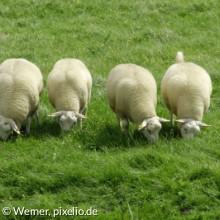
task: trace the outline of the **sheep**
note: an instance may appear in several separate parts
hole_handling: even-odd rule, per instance
[[[157,116],[155,108],[157,104],[157,86],[154,78],[152,74],[146,69],[142,67],[135,64],[119,64],[112,69],[109,74],[106,80],[106,94],[109,105],[113,112],[115,112],[118,121],[119,127],[123,127],[125,134],[128,134],[129,125],[129,121],[130,121],[136,124],[138,131],[141,131],[148,140],[148,141],[153,142],[157,140],[159,132],[162,126],[160,122],[170,121]],[[123,119],[124,124],[120,123]]]
[[[204,114],[208,109],[210,105],[210,98],[212,91],[212,83],[209,74],[201,67],[191,62],[184,62],[184,57],[182,52],[178,52],[176,56],[176,63],[170,66],[163,77],[161,84],[161,90],[164,101],[166,106],[170,112],[170,117],[172,124],[174,124],[173,115],[174,114],[177,116],[179,129],[183,138],[190,139],[197,135],[200,131],[200,127],[205,127],[210,126],[206,124],[201,122]]]
[[[82,127],[82,119],[88,118],[84,115],[87,113],[87,107],[91,97],[92,82],[92,78],[90,73],[84,63],[77,59],[71,58],[66,58],[57,61],[54,66],[48,77],[47,82],[47,87],[49,96],[49,100],[52,105],[56,110],[56,112],[48,116],[57,118],[61,128],[64,131],[70,131],[77,121],[78,119],[78,124],[81,131]]]
[[[30,134],[31,117],[34,116],[37,123],[39,123],[38,115],[37,111],[39,103],[40,96],[43,90],[43,78],[41,72],[38,67],[34,64],[24,59],[20,58],[12,58],[4,61],[0,66],[0,139],[7,140],[11,133],[14,131],[19,134],[22,122],[26,119],[26,130],[27,134]]]

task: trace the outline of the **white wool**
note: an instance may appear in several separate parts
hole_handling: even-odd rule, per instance
[[[34,64],[24,59],[12,58],[4,61],[0,66],[0,115],[6,118],[13,120],[19,129],[20,129],[22,123],[25,119],[29,120],[29,117],[36,114],[39,102],[39,98],[42,92],[43,88],[43,78],[41,73],[38,67]],[[27,132],[30,131],[28,127],[31,124],[27,124]]]
[[[210,98],[212,91],[212,85],[210,77],[208,73],[201,67],[191,62],[178,62],[181,60],[183,61],[183,57],[181,58],[182,55],[179,51],[177,54],[178,60],[177,58],[178,63],[171,65],[166,72],[162,80],[161,87],[162,94],[166,105],[169,110],[171,115],[171,120],[174,113],[179,119],[188,119],[201,122],[204,114],[208,109],[210,105]]]
[[[87,108],[91,96],[92,82],[91,74],[87,68],[80,60],[71,58],[65,58],[67,59],[62,59],[56,62],[53,68],[48,77],[47,82],[47,86],[49,97],[50,102],[57,112],[58,113],[51,116],[58,117],[60,120],[61,118],[60,125],[62,120],[65,123],[66,131],[70,130],[77,120],[75,113],[81,113],[86,114]],[[68,127],[67,123],[68,119],[70,124]]]
[[[125,124],[125,132],[129,131],[128,130],[129,121],[134,122],[139,129],[143,129],[143,134],[148,127],[147,125],[153,124],[152,131],[152,134],[149,133],[147,139],[153,141],[158,138],[158,133],[161,127],[159,121],[159,117],[156,116],[157,94],[157,88],[155,80],[151,73],[146,69],[137,65],[133,64],[120,64],[113,68],[110,72],[107,78],[106,83],[106,95],[111,109],[115,112],[120,124],[120,120],[124,120]],[[156,126],[157,128],[157,132],[153,132]]]

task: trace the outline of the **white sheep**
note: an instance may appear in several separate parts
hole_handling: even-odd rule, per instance
[[[6,140],[10,135],[14,131],[19,134],[21,125],[24,120],[26,120],[26,131],[28,135],[30,132],[31,116],[35,116],[36,122],[39,122],[38,117],[37,110],[39,103],[40,96],[43,90],[43,78],[41,73],[38,67],[34,64],[24,59],[12,58],[4,61],[0,66],[0,138]]]
[[[92,78],[90,73],[86,66],[79,60],[71,58],[65,58],[67,59],[62,59],[56,62],[53,68],[48,77],[47,82],[47,86],[49,97],[50,102],[56,110],[56,112],[48,116],[57,117],[61,128],[64,131],[70,131],[72,127],[76,124],[78,118],[78,124],[80,129],[82,129],[82,119],[87,118],[84,116],[87,112],[87,107],[90,100],[91,95],[92,83]]]
[[[178,52],[176,56],[176,64],[171,65],[166,72],[162,80],[161,89],[163,97],[165,104],[170,112],[171,120],[173,125],[173,113],[177,116],[179,124],[179,128],[181,132],[183,138],[192,138],[200,132],[200,127],[205,127],[209,125],[201,122],[204,114],[208,109],[210,105],[210,98],[212,91],[212,85],[210,77],[208,73],[201,67],[191,62],[184,62],[183,52]]]
[[[129,125],[129,121],[130,121],[136,124],[138,129],[142,131],[144,135],[149,141],[153,142],[157,140],[159,132],[162,127],[160,122],[164,122],[169,120],[158,117],[155,110],[157,103],[157,88],[155,80],[151,73],[146,69],[137,65],[133,64],[119,64],[111,70],[107,78],[106,83],[106,94],[109,104],[111,108],[116,114],[117,119],[120,127],[122,127],[121,120],[125,121],[123,127],[126,134],[128,134]]]

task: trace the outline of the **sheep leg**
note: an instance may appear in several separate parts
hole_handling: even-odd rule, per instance
[[[174,125],[174,123],[173,114],[174,113],[170,112],[170,120],[173,127]]]
[[[86,116],[88,110],[87,106],[82,112],[82,114]]]
[[[31,118],[29,115],[26,119],[26,132],[29,136],[30,134],[30,130],[31,122]]]
[[[39,116],[37,110],[34,115],[34,118],[37,125],[39,125]]]
[[[118,126],[120,127],[121,130],[122,126],[122,125],[120,117],[117,115],[116,116],[118,122]]]
[[[82,118],[78,118],[78,125],[80,130],[82,130]],[[82,112],[83,115],[86,115],[87,113],[87,108],[85,108]]]
[[[80,130],[82,130],[82,118],[78,118],[77,121],[79,129]]]
[[[126,119],[124,119],[124,127],[123,125],[125,135],[128,135],[129,125],[129,121]]]

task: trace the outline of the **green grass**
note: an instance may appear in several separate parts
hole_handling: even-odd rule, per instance
[[[94,0],[38,1],[18,0],[20,1],[2,0],[0,4],[0,62],[12,57],[23,57],[37,64],[43,73],[45,85],[48,74],[57,60],[66,57],[79,58],[86,64],[93,77],[92,99],[89,105],[88,120],[83,121],[83,131],[79,131],[77,127],[68,134],[61,133],[58,123],[46,115],[54,111],[49,102],[46,88],[44,91],[39,108],[40,126],[36,126],[33,121],[30,137],[26,136],[23,127],[23,135],[14,136],[6,142],[0,142],[0,211],[5,207],[24,207],[28,209],[69,209],[74,206],[85,210],[91,207],[98,210],[98,217],[79,216],[83,219],[220,219],[220,134],[220,79],[219,75],[220,51],[220,5],[218,0],[204,1],[200,0],[184,1],[139,0],[133,1],[126,0],[114,1]],[[160,91],[160,83],[163,75],[167,69],[175,60],[175,55],[178,50],[185,52],[185,60],[197,63],[208,71],[213,81],[213,90],[211,106],[208,113],[204,117],[204,122],[213,125],[209,128],[202,130],[199,136],[190,141],[182,140],[176,127],[174,129],[168,124],[164,124],[159,141],[151,145],[135,130],[135,126],[131,125],[132,138],[125,137],[119,130],[115,116],[108,106],[105,96],[105,79],[111,68],[120,63],[134,63],[147,68],[153,73],[158,85],[158,103],[157,112],[159,116],[168,118],[169,114],[163,103]],[[30,216],[19,217],[12,214],[5,219],[30,219]],[[42,219],[54,219],[51,217],[42,215]],[[62,215],[55,219],[64,219]],[[0,219],[4,219],[1,212]],[[38,219],[39,215],[32,218]]]

